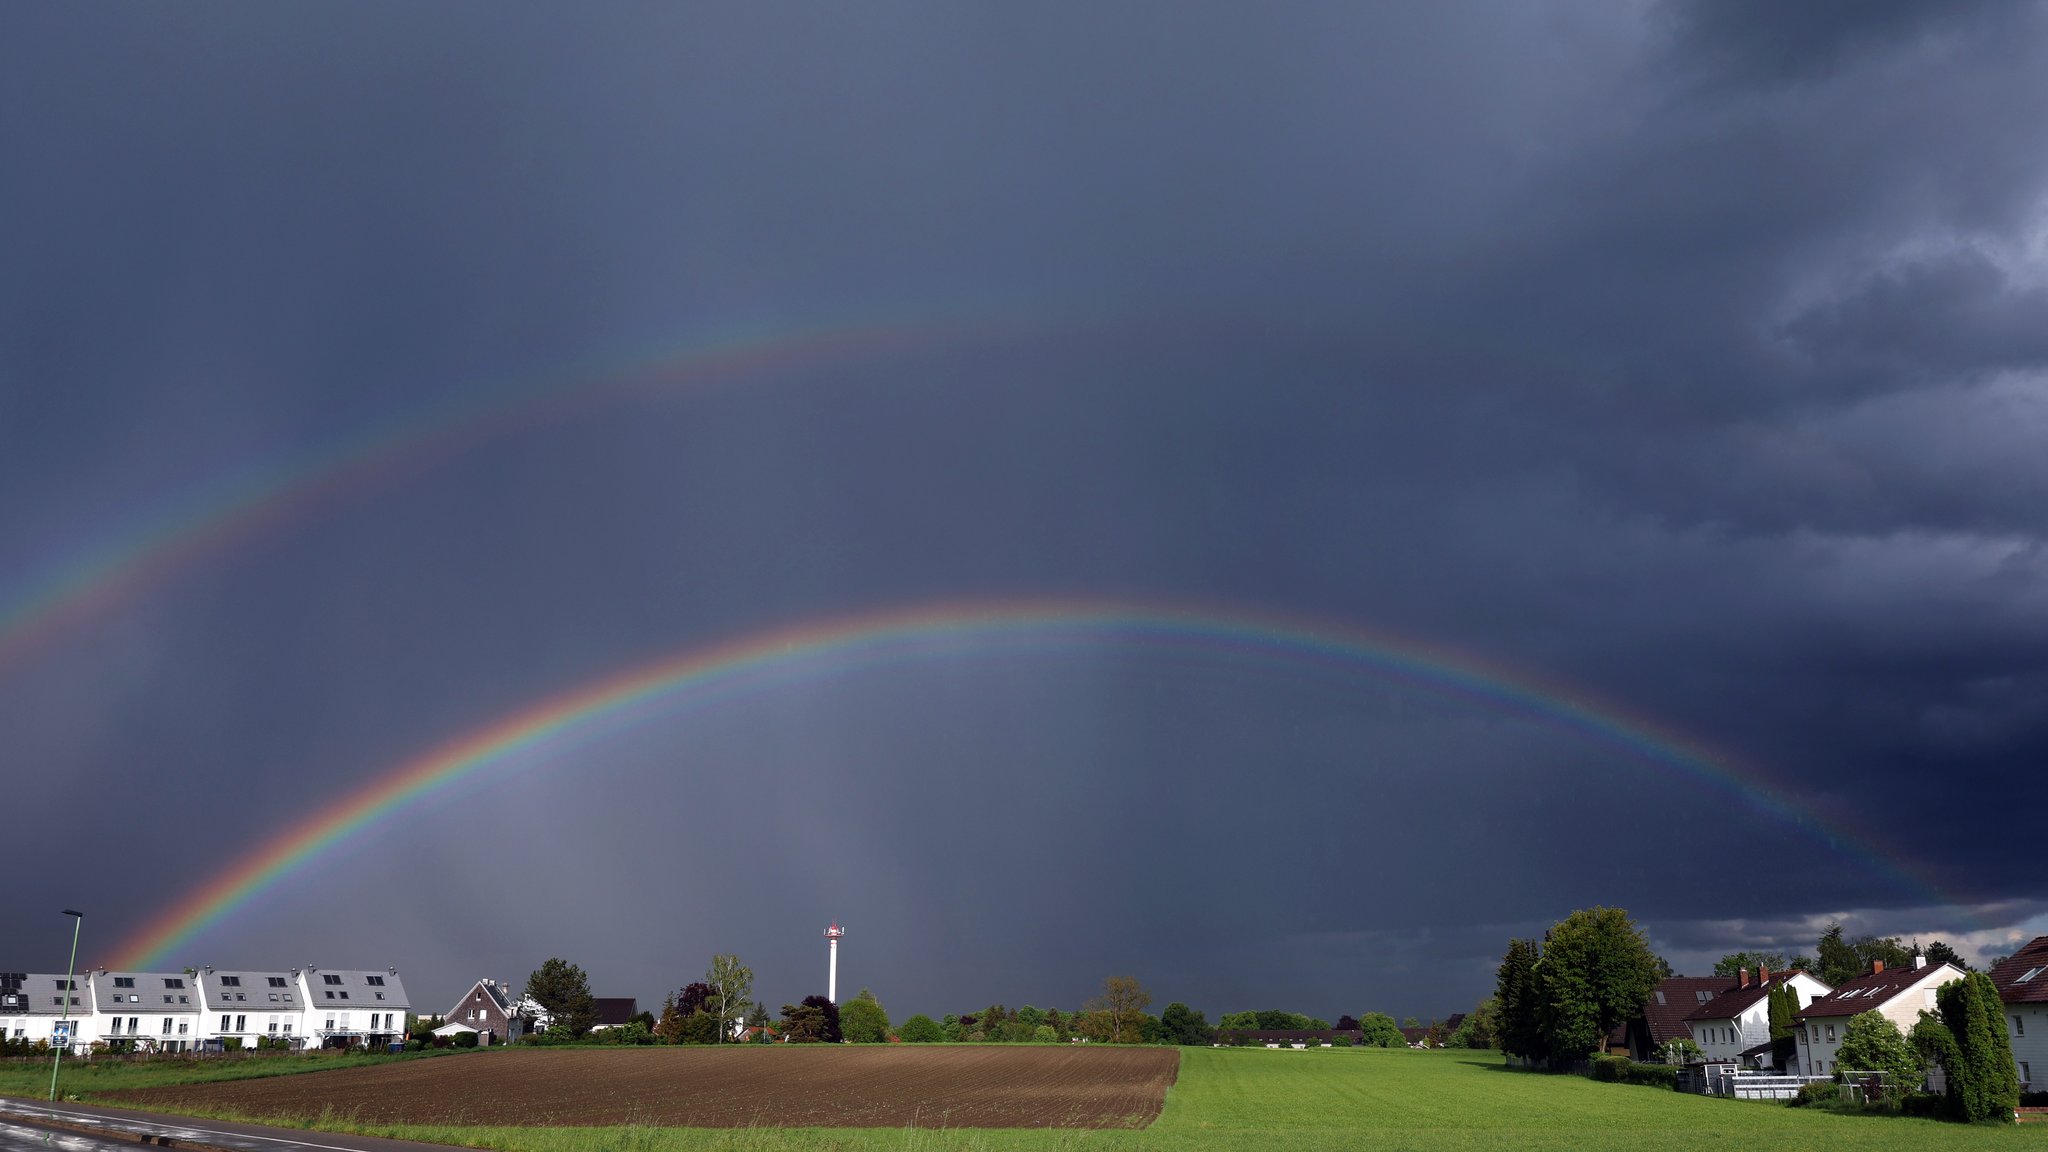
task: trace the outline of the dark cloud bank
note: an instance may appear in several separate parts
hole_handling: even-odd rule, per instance
[[[630,663],[788,621],[925,601],[1084,594],[1228,602],[1387,629],[1581,690],[1698,742],[1804,816],[1796,827],[1694,775],[1508,707],[1307,662],[1103,646],[942,659],[812,679],[664,719],[448,795],[294,876],[194,942],[181,963],[400,965],[428,1004],[561,953],[647,1002],[736,949],[777,1004],[816,989],[826,920],[850,923],[843,976],[902,1012],[1080,1000],[1114,971],[1202,1007],[1448,1013],[1482,995],[1503,942],[1594,902],[1626,905],[1685,968],[1739,946],[1801,946],[1837,915],[1859,931],[1942,934],[1980,955],[2043,923],[2026,802],[2048,753],[2048,462],[2048,91],[2040,4],[1110,6],[519,10],[496,7],[13,11],[0,56],[0,589],[11,601],[60,562],[227,476],[308,455],[476,386],[576,373],[705,331],[965,316],[1003,329],[794,362],[689,388],[602,390],[436,443],[211,550],[93,615],[0,680],[11,967],[60,965],[65,903],[89,907],[89,960],[257,842],[437,742]]]

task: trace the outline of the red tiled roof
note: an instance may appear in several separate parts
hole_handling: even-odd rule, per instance
[[[1796,972],[1773,972],[1767,982],[1754,982],[1747,988],[1733,987],[1701,1005],[1684,1018],[1688,1021],[1730,1020],[1766,997],[1773,986],[1780,985]]]
[[[1795,1018],[1839,1017],[1850,1016],[1881,1007],[1911,987],[1939,972],[1946,972],[1935,978],[1932,987],[1960,977],[1964,974],[1952,965],[1945,963],[1921,968],[1902,966],[1860,976],[1846,982],[1826,997],[1818,998]]]
[[[1670,1040],[1691,1037],[1685,1021],[1690,1014],[1704,1006],[1698,993],[1707,993],[1710,999],[1736,988],[1734,979],[1719,976],[1699,977],[1674,976],[1658,983],[1644,1006],[1644,1019],[1648,1026],[1652,1047],[1660,1047]]]
[[[2036,938],[2006,960],[1992,968],[1988,973],[2003,1002],[2011,1004],[2028,1003],[2048,1003],[2048,935]],[[2031,978],[2021,982],[2031,972]]]

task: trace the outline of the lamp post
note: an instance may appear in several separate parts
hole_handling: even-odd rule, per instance
[[[49,1098],[50,1102],[55,1103],[59,1067],[63,1050],[70,1042],[68,1009],[75,998],[75,969],[76,951],[84,913],[66,908],[62,913],[74,919],[74,936],[67,975],[64,1002],[61,1009],[59,1029],[63,1034],[64,1042],[53,1046],[55,1050]]]

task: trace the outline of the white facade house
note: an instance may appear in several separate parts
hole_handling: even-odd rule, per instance
[[[1750,1056],[1762,1048],[1762,1064],[1769,1064],[1770,1028],[1769,997],[1774,988],[1792,987],[1801,1010],[1833,990],[1803,969],[1780,974],[1763,970],[1754,978],[1745,968],[1739,972],[1737,986],[1702,1003],[1685,1022],[1705,1061],[1730,1061],[1757,1064]]]
[[[59,1026],[63,1026],[70,1039],[70,1046],[81,1050],[87,1041],[80,1039],[81,1031],[90,1021],[91,1009],[83,990],[84,976],[68,977],[64,974],[0,973],[0,1034],[10,1041],[52,1043]],[[67,996],[65,990],[68,979],[71,990]]]
[[[294,973],[283,971],[226,971],[207,966],[195,974],[194,980],[201,992],[204,1037],[243,1048],[255,1048],[259,1040],[304,1048],[310,1039],[304,994]]]
[[[198,1047],[202,1036],[201,1005],[194,977],[182,972],[125,972],[97,969],[85,977],[86,994],[92,1005],[92,1018],[83,1039],[95,1043],[128,1045],[143,1051],[172,1052],[190,1051]]]
[[[1831,1075],[1839,1070],[1838,1052],[1850,1019],[1866,1011],[1875,1011],[1893,1023],[1903,1034],[1910,1033],[1923,1009],[1934,1009],[1936,990],[1943,984],[1960,979],[1966,974],[1948,962],[1929,966],[1918,956],[1914,967],[1887,969],[1880,962],[1872,973],[1857,977],[1819,999],[1795,1018],[1800,1073],[1811,1076]]]
[[[307,1028],[318,1046],[378,1046],[403,1040],[410,1003],[396,968],[379,971],[307,968],[298,970],[299,989],[307,1006]]]
[[[1989,971],[1988,976],[1999,991],[2010,1045],[2023,1091],[2048,1091],[2048,936],[2040,936]]]

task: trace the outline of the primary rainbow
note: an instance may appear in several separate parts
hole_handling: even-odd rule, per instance
[[[250,467],[189,491],[108,535],[96,545],[43,566],[43,574],[26,579],[23,590],[0,603],[0,674],[69,629],[84,624],[205,556],[334,492],[362,483],[437,445],[545,411],[550,401],[567,401],[593,390],[666,389],[861,357],[914,346],[984,338],[1014,328],[984,312],[981,318],[927,316],[921,320],[871,319],[714,330],[650,351],[552,369],[525,379],[461,388],[361,432],[299,454]]]
[[[282,881],[438,794],[495,769],[561,763],[549,753],[617,732],[678,707],[731,693],[908,659],[987,654],[1012,648],[1089,642],[1190,647],[1231,657],[1282,658],[1404,680],[1561,726],[1729,794],[1858,859],[1887,881],[1936,903],[1950,903],[1940,893],[1852,839],[1805,817],[1697,743],[1617,706],[1441,646],[1356,628],[1259,612],[1141,602],[1064,600],[934,604],[799,623],[681,652],[543,699],[383,772],[250,852],[146,925],[121,948],[114,964],[128,970],[174,962],[187,943]]]

